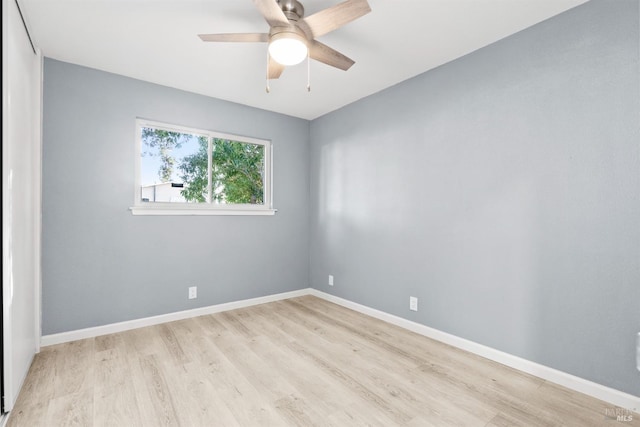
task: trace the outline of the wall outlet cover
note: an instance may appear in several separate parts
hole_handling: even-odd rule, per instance
[[[195,286],[191,287],[189,287],[188,298],[191,299],[196,299],[197,297],[197,287]]]
[[[418,298],[416,297],[410,297],[410,307],[409,305],[410,310],[414,311],[418,311]]]
[[[328,278],[328,285],[330,286],[334,286],[334,279],[333,275],[329,275]]]

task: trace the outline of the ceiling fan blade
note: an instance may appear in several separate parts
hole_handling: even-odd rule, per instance
[[[321,36],[337,29],[370,12],[371,10],[367,0],[347,0],[342,3],[318,12],[303,19],[311,30],[314,38]]]
[[[309,48],[309,56],[313,59],[326,64],[346,71],[355,63],[353,60],[333,49],[315,40],[313,40]]]
[[[278,3],[274,0],[252,0],[270,26],[288,26],[290,23]]]
[[[269,79],[278,79],[281,75],[285,68],[285,66],[277,62],[269,55],[268,76]]]
[[[267,42],[269,39],[269,34],[263,33],[229,33],[227,34],[201,34],[197,35],[204,41],[207,42]]]

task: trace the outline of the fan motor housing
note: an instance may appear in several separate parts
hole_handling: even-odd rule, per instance
[[[300,19],[304,16],[304,9],[303,5],[299,2],[295,0],[276,0],[281,8],[287,19],[296,21]]]
[[[297,39],[301,41],[308,46],[308,40],[306,35],[301,29],[294,25],[292,25],[285,27],[272,27],[269,36],[269,42],[274,41],[281,38],[292,38]]]

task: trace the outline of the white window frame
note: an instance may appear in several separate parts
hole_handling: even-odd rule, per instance
[[[135,177],[134,204],[130,208],[132,215],[274,215],[277,210],[273,208],[272,197],[272,170],[273,166],[272,151],[272,142],[269,140],[223,133],[215,131],[205,130],[175,125],[138,118],[136,122]],[[205,136],[210,139],[217,138],[252,144],[262,145],[264,149],[265,168],[264,185],[264,204],[260,205],[246,204],[217,204],[211,203],[211,194],[212,190],[211,175],[209,175],[208,192],[209,200],[203,203],[193,203],[143,202],[141,196],[141,164],[142,142],[142,131],[143,127],[148,127],[170,131]],[[211,150],[212,146],[210,142],[208,157],[208,169],[211,170]]]

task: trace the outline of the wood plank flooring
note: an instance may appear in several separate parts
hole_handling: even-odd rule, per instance
[[[132,426],[386,426],[640,426],[640,415],[617,411],[613,405],[589,397],[311,296],[267,304],[48,347],[36,356],[8,423],[9,427],[103,426],[127,427]],[[617,414],[633,416],[632,422],[616,422]]]

